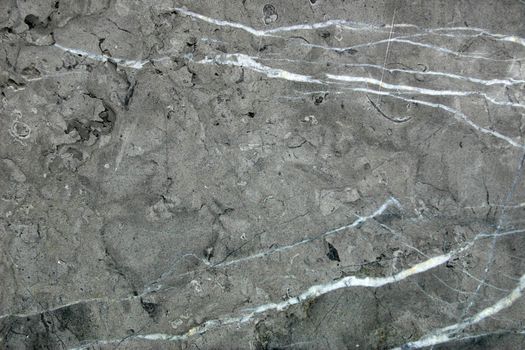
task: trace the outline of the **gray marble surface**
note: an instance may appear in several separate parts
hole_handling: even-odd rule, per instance
[[[525,1],[365,1],[333,0],[245,1],[1,0],[0,15],[0,349],[525,349],[525,137]]]

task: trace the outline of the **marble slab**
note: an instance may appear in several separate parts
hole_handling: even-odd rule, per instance
[[[525,1],[264,0],[223,1],[113,0],[3,0],[0,6],[0,349],[523,349],[525,342]]]

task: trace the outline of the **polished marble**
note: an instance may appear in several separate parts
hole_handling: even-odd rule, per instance
[[[170,1],[166,0],[28,1],[5,0],[0,5],[0,190],[0,349],[519,349],[525,347],[525,177],[525,75],[525,1],[350,1],[346,0],[257,1]]]

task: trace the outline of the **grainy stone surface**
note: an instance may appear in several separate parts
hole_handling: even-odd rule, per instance
[[[525,105],[525,1],[356,1],[342,0],[258,1],[0,0],[0,349],[524,349],[525,230],[524,121]]]

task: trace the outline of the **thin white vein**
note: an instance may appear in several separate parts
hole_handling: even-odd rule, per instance
[[[525,46],[525,39],[515,35],[508,35],[504,34],[492,33],[483,29],[479,28],[461,27],[453,27],[449,28],[436,28],[431,30],[432,32],[447,31],[475,31],[482,35],[490,36],[496,39],[496,40],[509,42],[521,45],[521,46]]]
[[[268,67],[261,64],[255,61],[255,57],[242,54],[228,54],[211,58],[207,58],[196,63],[213,63],[236,66],[242,66],[263,73],[272,78],[280,78],[295,81],[323,84],[323,82],[310,76],[295,73],[291,73],[285,70]],[[366,67],[380,69],[384,71],[414,74],[439,76],[468,81],[488,86],[495,85],[503,85],[507,86],[525,83],[525,80],[520,80],[511,78],[507,79],[492,79],[488,80],[442,72],[427,71],[423,72],[419,71],[402,69],[388,69],[378,65],[368,64],[344,64],[344,66]],[[117,58],[91,52],[75,48],[69,48],[55,43],[54,46],[64,51],[100,62],[112,62],[118,65],[135,69],[142,69],[147,63],[164,61],[170,59],[170,57],[164,57],[148,60],[132,60],[125,58]],[[460,91],[423,89],[407,86],[382,83],[385,88],[399,89],[423,94],[461,96],[478,95],[482,96],[493,104],[524,108],[525,106],[519,103],[514,103],[496,100],[484,93],[475,91]],[[369,78],[352,77],[352,80],[347,76],[340,76],[334,79],[350,82],[362,82],[382,86],[379,82]],[[298,60],[290,60],[286,59],[285,61],[293,62]],[[41,78],[36,78],[28,80],[38,80]]]
[[[391,73],[398,72],[407,74],[436,76],[449,78],[459,80],[467,81],[487,86],[500,85],[509,86],[523,84],[525,83],[525,80],[515,79],[511,78],[503,79],[483,79],[472,77],[443,72],[433,71],[419,71],[408,69],[392,69],[384,68],[380,65],[366,64],[344,64],[344,66],[361,67],[373,68],[378,69],[385,70]]]
[[[387,71],[390,73],[399,73],[415,75],[424,75],[435,76],[459,80],[466,81],[482,85],[489,86],[500,85],[509,86],[525,84],[525,80],[511,78],[501,79],[483,79],[474,77],[459,75],[451,73],[435,71],[421,71],[410,69],[386,68],[380,65],[372,64],[361,64],[339,63],[329,62],[334,65],[348,67],[369,68]],[[309,64],[326,65],[327,62],[317,62],[302,60],[298,60],[282,58],[262,58],[261,56],[260,60],[278,61],[282,61],[294,63]]]
[[[452,55],[458,57],[493,61],[498,62],[511,62],[524,60],[521,58],[497,59],[475,54],[467,54],[449,49],[448,48],[421,42],[414,41],[406,39],[427,36],[427,33],[417,33],[419,34],[414,34],[379,40],[377,41],[358,44],[346,47],[333,47],[316,44],[306,43],[300,43],[299,45],[306,47],[318,48],[338,52],[344,52],[385,44],[390,45],[391,42],[396,42],[414,46],[417,46],[426,48],[440,52],[444,54]],[[518,40],[513,42],[519,42]]]
[[[130,60],[128,59],[111,57],[103,54],[98,54],[79,49],[73,48],[65,47],[57,43],[53,46],[61,50],[75,55],[79,55],[96,61],[103,62],[111,62],[121,66],[136,69],[142,69],[145,64],[149,62],[149,60]]]
[[[273,249],[235,260],[220,263],[213,265],[205,260],[199,259],[195,254],[185,254],[176,261],[178,261],[187,257],[194,257],[203,262],[207,267],[220,268],[259,258],[265,257],[277,253],[293,249],[297,247],[337,233],[357,227],[365,222],[378,216],[385,212],[389,207],[393,205],[401,207],[399,202],[392,197],[387,200],[377,209],[370,215],[359,218],[350,224],[333,229],[316,236],[299,241],[293,244]],[[99,298],[83,299],[74,301],[47,309],[39,311],[24,313],[20,313],[0,315],[0,319],[11,317],[28,317],[47,312],[52,312],[70,306],[82,303],[101,302],[109,302],[130,300],[142,297],[153,291],[158,291],[162,288],[156,285],[155,289],[151,287],[145,288],[144,292],[136,296],[130,296],[120,299],[113,300],[106,298]],[[150,284],[157,283],[166,278],[171,272],[166,272],[160,278]],[[186,274],[188,274],[195,271],[191,271]]]
[[[411,40],[393,38],[392,41],[400,43],[403,43],[415,46],[418,46],[431,49],[437,51],[447,54],[449,54],[457,57],[468,58],[486,60],[497,62],[512,62],[524,60],[521,58],[497,59],[487,57],[478,55],[473,55],[465,54],[435,45],[425,43],[410,41]]]
[[[480,322],[487,318],[492,316],[509,307],[522,296],[522,293],[525,288],[525,275],[521,276],[519,284],[507,295],[492,305],[486,308],[474,315],[465,319],[458,323],[444,327],[416,341],[407,343],[401,347],[395,348],[395,350],[399,350],[414,349],[432,346],[448,342],[455,339],[455,334],[456,334],[464,329]]]
[[[525,80],[511,78],[501,79],[484,79],[462,75],[444,72],[430,71],[420,71],[411,69],[387,68],[377,64],[357,63],[339,63],[329,62],[333,65],[346,67],[369,68],[383,70],[390,73],[398,73],[414,75],[426,75],[465,81],[472,83],[488,86],[500,85],[509,86],[525,84]],[[264,61],[281,61],[294,63],[324,65],[328,62],[317,62],[302,60],[297,60],[286,58],[268,58],[260,57],[259,60]]]
[[[430,258],[409,268],[392,275],[384,277],[364,277],[348,276],[338,280],[322,284],[312,286],[298,295],[276,303],[269,303],[260,305],[253,308],[246,309],[241,311],[239,316],[228,316],[221,318],[209,320],[197,326],[182,334],[168,334],[162,333],[142,334],[127,338],[128,340],[139,339],[153,341],[183,341],[193,336],[206,333],[206,332],[221,327],[234,324],[238,325],[252,321],[259,315],[274,311],[282,311],[290,307],[332,292],[340,289],[344,289],[353,287],[378,288],[404,280],[412,276],[426,272],[444,264],[452,258],[459,255],[471,247],[477,239],[478,235],[473,239],[457,249],[453,250],[448,253]],[[516,300],[518,296],[511,296],[493,306],[470,318],[465,320],[463,323],[470,325],[494,314],[501,310],[501,305],[511,303]],[[76,350],[85,349],[93,345],[114,343],[122,340],[104,340],[87,344],[74,348]],[[525,286],[525,276],[521,276],[521,284]]]
[[[202,64],[218,64],[242,67],[261,73],[262,73],[271,78],[278,78],[292,81],[319,84],[325,84],[324,82],[307,75],[292,73],[282,69],[273,68],[262,64],[256,61],[250,56],[243,54],[227,54],[223,55],[219,55],[212,58],[206,58],[196,62]]]
[[[479,237],[484,238],[488,238],[506,236],[520,234],[525,232],[525,229],[518,229],[514,230],[507,231],[501,232],[499,232],[488,234],[487,233],[479,235]]]
[[[440,278],[434,274],[432,274],[433,277],[444,286],[449,289],[459,294],[468,295],[472,295],[473,293],[458,289],[451,286],[444,281]]]
[[[366,31],[377,30],[379,29],[375,26],[364,23],[360,23],[347,20],[336,19],[332,20],[327,20],[327,21],[310,24],[300,24],[282,27],[275,28],[266,30],[266,32],[270,34],[277,33],[294,31],[303,30],[313,30],[320,29],[328,27],[337,26],[349,30],[353,30],[358,31],[362,30]]]
[[[457,57],[492,61],[495,62],[507,62],[522,61],[524,58],[495,59],[477,54],[466,54],[443,47],[427,43],[409,40],[406,39],[425,35],[423,34],[415,34],[413,35],[396,37],[389,39],[378,40],[374,42],[364,43],[346,47],[333,47],[316,44],[300,43],[299,45],[307,47],[313,47],[338,52],[344,52],[357,49],[370,47],[383,44],[389,44],[393,42],[426,48],[445,54]]]
[[[430,270],[446,263],[454,255],[467,248],[465,247],[454,252],[447,254],[434,257],[417,264],[394,275],[383,277],[364,277],[348,276],[338,280],[322,284],[312,286],[297,296],[289,298],[281,302],[264,304],[243,311],[239,317],[227,317],[219,319],[209,320],[198,326],[191,329],[186,333],[179,335],[164,334],[160,333],[143,335],[137,335],[136,338],[147,340],[153,340],[176,341],[184,340],[193,335],[202,334],[210,330],[223,326],[233,324],[242,324],[253,320],[256,316],[273,311],[282,311],[290,307],[332,292],[340,289],[354,287],[377,288],[404,280],[410,277]]]
[[[377,27],[367,24],[338,19],[319,22],[311,24],[299,24],[274,28],[265,30],[260,30],[240,23],[217,19],[194,12],[184,8],[175,8],[173,9],[185,15],[219,26],[234,28],[242,30],[258,37],[267,36],[273,36],[278,33],[302,30],[311,30],[320,29],[333,26],[339,26],[351,30],[377,30]]]
[[[514,334],[525,335],[525,329],[521,329],[523,330],[504,330],[498,331],[479,334],[473,334],[461,336],[453,337],[455,338],[450,341],[462,341],[481,338],[496,335],[501,335]]]
[[[514,43],[525,47],[525,39],[515,35],[512,35],[493,33],[485,29],[472,27],[453,27],[427,28],[422,28],[415,25],[409,24],[398,24],[394,27],[403,27],[408,28],[410,27],[434,35],[449,37],[468,37],[470,38],[484,36],[488,36],[498,41],[504,41]],[[444,32],[474,32],[475,34],[456,34],[441,33]]]
[[[463,270],[460,271],[464,274],[477,282],[482,284],[483,285],[496,290],[504,292],[509,292],[509,290],[507,289],[501,288],[482,280],[471,274],[467,271],[463,269]],[[470,292],[467,294],[471,294],[471,295],[475,294],[474,292]]]
[[[285,70],[272,68],[261,64],[255,61],[252,57],[242,54],[229,54],[218,56],[212,59],[208,58],[197,62],[206,64],[215,63],[230,65],[239,66],[263,73],[272,78],[278,78],[287,80],[321,84],[327,84],[327,83],[309,76],[289,72]],[[525,149],[524,145],[517,142],[511,138],[496,131],[479,126],[472,121],[463,113],[453,108],[443,104],[414,99],[407,98],[387,92],[368,89],[366,88],[348,88],[348,90],[373,94],[378,94],[409,102],[443,110],[453,115],[455,119],[468,125],[478,131],[484,134],[490,135],[502,140],[515,147]],[[359,77],[351,77],[351,81],[362,82],[373,82],[378,80],[369,78]],[[332,79],[338,78],[345,79],[335,75],[327,74],[326,76]],[[392,88],[404,86],[387,84]],[[405,85],[405,89],[418,89],[420,88],[406,87]],[[429,89],[420,89],[421,92]],[[459,93],[457,92],[447,91],[450,93]],[[444,95],[441,91],[440,95]]]
[[[234,28],[243,30],[255,36],[267,36],[267,33],[263,30],[258,30],[244,24],[217,19],[202,15],[186,9],[182,8],[175,8],[173,9],[183,14],[200,20],[206,22],[217,25],[218,26],[222,26]]]
[[[266,30],[256,29],[247,25],[235,22],[218,19],[203,15],[184,8],[177,7],[172,9],[185,15],[219,26],[229,27],[243,30],[255,36],[271,36],[272,34],[302,30],[314,30],[329,27],[336,26],[351,30],[361,30],[381,32],[385,32],[385,29],[398,28],[409,28],[426,32],[420,35],[431,34],[449,36],[455,36],[450,34],[439,32],[446,31],[466,31],[475,32],[474,36],[486,35],[501,41],[505,41],[525,46],[525,39],[514,35],[496,34],[480,28],[459,27],[443,28],[429,28],[431,29],[422,28],[413,24],[400,23],[400,24],[381,26],[372,24],[341,19],[335,19],[319,22],[278,27]]]
[[[238,316],[226,316],[222,318],[209,320],[191,329],[185,333],[179,334],[151,333],[153,334],[140,334],[127,338],[127,340],[138,339],[152,341],[183,341],[193,336],[206,333],[207,332],[228,325],[238,325],[250,322],[260,315],[274,311],[280,312],[290,307],[332,292],[340,289],[344,289],[353,287],[378,288],[402,281],[412,276],[420,274],[428,271],[444,264],[454,256],[458,255],[472,246],[473,242],[469,242],[461,247],[446,254],[433,257],[412,266],[393,275],[382,277],[363,277],[349,276],[323,284],[313,285],[298,295],[276,303],[272,303],[262,304],[253,308],[242,310]],[[88,348],[94,345],[121,342],[121,338],[112,340],[105,340],[93,342],[76,347],[70,350],[79,350]]]
[[[394,205],[400,208],[400,203],[394,198],[390,198],[382,204],[378,209],[368,216],[360,217],[349,225],[342,226],[338,228],[330,230],[314,237],[304,239],[293,244],[276,248],[252,255],[234,260],[228,261],[213,265],[212,266],[216,268],[219,267],[224,267],[245,262],[251,260],[269,256],[273,254],[290,250],[302,245],[306,244],[325,237],[347,230],[355,228],[369,220],[379,216],[387,210],[390,206]]]
[[[23,318],[30,317],[44,313],[52,312],[75,305],[84,303],[103,302],[109,302],[113,300],[106,298],[90,298],[88,299],[83,299],[77,300],[64,304],[47,309],[38,311],[23,313],[17,313],[0,315],[0,320],[10,317],[19,318]],[[121,301],[133,299],[136,297],[134,295],[129,297],[117,300]]]
[[[484,134],[490,135],[499,139],[517,148],[525,149],[525,145],[517,142],[511,138],[500,133],[496,131],[485,128],[478,125],[473,122],[463,113],[453,108],[439,103],[435,103],[414,99],[407,98],[385,92],[378,92],[374,90],[363,88],[350,88],[350,90],[373,94],[378,94],[378,93],[389,96],[395,99],[399,99],[408,102],[424,105],[426,106],[443,110],[452,114],[455,119],[466,124],[470,126],[474,129]]]
[[[475,294],[466,307],[463,312],[463,315],[466,315],[474,305],[481,289],[482,283],[488,278],[488,274],[490,269],[494,263],[496,245],[499,237],[498,236],[494,236],[491,241],[491,244],[487,255],[488,255],[487,259],[483,273],[482,281],[478,284],[475,290]],[[519,164],[516,171],[516,175],[514,178],[510,189],[501,204],[505,204],[510,202],[516,190],[516,186],[520,183],[523,173],[525,157],[525,153],[520,158]],[[495,233],[500,233],[500,231],[507,215],[504,207],[498,219]]]
[[[341,53],[362,48],[366,48],[383,44],[389,45],[395,39],[406,39],[426,36],[429,34],[423,33],[416,33],[418,34],[413,34],[394,37],[394,38],[390,37],[385,39],[381,39],[376,41],[369,42],[357,44],[351,46],[341,47],[323,46],[325,45],[306,43],[302,42],[298,44],[301,46],[313,48],[319,48]]]
[[[515,103],[497,100],[480,91],[466,91],[444,90],[437,90],[397,84],[391,84],[372,78],[343,75],[325,74],[327,78],[338,81],[342,81],[352,83],[365,83],[378,86],[389,90],[404,91],[412,94],[416,93],[417,94],[433,96],[456,96],[460,97],[475,96],[480,96],[486,99],[493,104],[519,108],[525,108],[525,105],[519,103]],[[379,89],[378,94],[382,93]]]
[[[217,56],[213,58],[207,58],[196,62],[203,64],[212,63],[242,67],[266,74],[269,78],[278,78],[292,81],[319,84],[327,84],[324,82],[307,75],[292,73],[283,69],[274,68],[260,64],[251,56],[240,54],[227,54]],[[330,79],[348,82],[359,82],[376,85],[389,89],[400,90],[435,96],[464,96],[479,95],[483,97],[493,104],[508,106],[512,107],[525,108],[523,104],[501,101],[499,101],[482,92],[470,91],[435,90],[402,85],[386,84],[375,79],[362,77],[341,76],[326,74]],[[142,69],[144,65],[152,61],[161,61],[169,58],[165,57],[151,60],[144,60],[140,61],[121,58],[116,58],[85,51],[80,49],[64,47],[55,43],[55,47],[64,51],[97,61],[104,62],[112,62],[122,66],[137,69]],[[522,81],[498,81],[498,83],[519,83]],[[497,83],[488,81],[487,85]]]
[[[394,23],[395,15],[397,9],[394,9],[392,19],[391,29],[389,34],[387,47],[383,64],[383,67],[385,67],[387,62],[390,47],[392,35],[394,27]],[[378,91],[381,91],[381,89],[384,77],[385,70],[381,70],[381,77],[379,85]],[[379,94],[377,102],[379,103],[381,97]]]
[[[362,83],[374,85],[390,90],[403,91],[408,93],[435,96],[456,96],[460,97],[475,96],[481,96],[491,103],[504,106],[519,108],[525,108],[523,104],[497,100],[483,92],[476,91],[437,90],[404,85],[386,83],[376,79],[364,77],[343,75],[326,74],[326,77],[332,80],[348,83]],[[329,83],[308,75],[293,73],[283,69],[279,69],[264,65],[256,61],[256,57],[246,55],[244,54],[237,53],[231,54],[218,55],[212,58],[206,57],[205,59],[195,62],[201,64],[217,64],[235,66],[246,68],[264,74],[270,78],[277,78],[286,80],[306,83],[325,84]],[[380,90],[377,94],[381,94]]]

